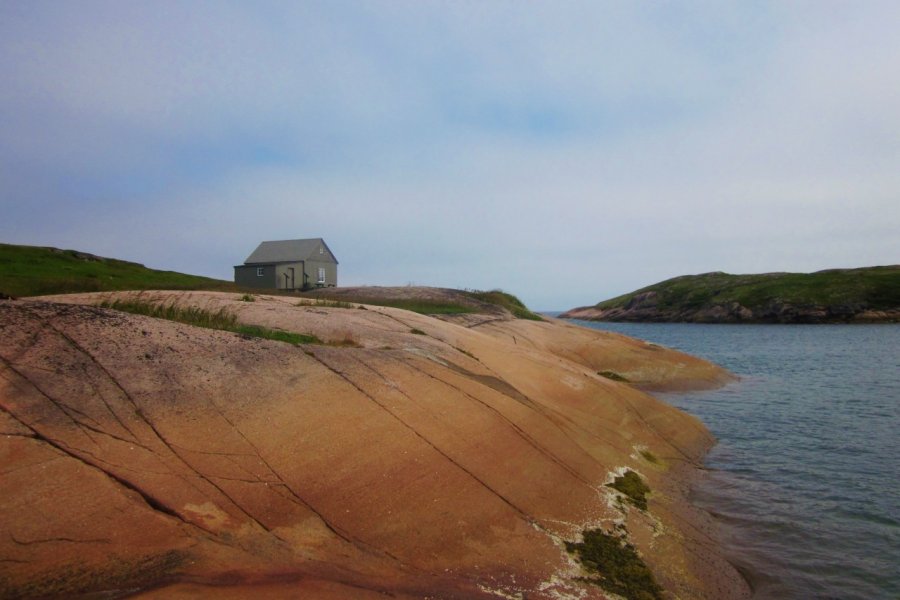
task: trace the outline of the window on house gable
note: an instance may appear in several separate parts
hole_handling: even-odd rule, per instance
[[[324,254],[324,247],[322,247],[320,246],[319,250],[319,254],[321,255]]]
[[[317,283],[325,283],[325,268],[319,266],[318,271],[318,276]]]
[[[260,277],[264,276],[264,267],[258,267],[256,271],[257,276]]]

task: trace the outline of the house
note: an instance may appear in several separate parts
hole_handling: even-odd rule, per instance
[[[305,290],[317,287],[335,287],[337,283],[337,268],[338,262],[322,238],[274,241],[264,241],[248,256],[243,265],[235,265],[234,282],[240,286],[284,290]]]

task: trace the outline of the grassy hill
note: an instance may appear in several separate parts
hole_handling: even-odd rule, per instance
[[[735,275],[719,272],[673,278],[597,304],[568,312],[565,316],[619,321],[756,322],[828,322],[854,320],[895,320],[900,312],[900,265],[852,269],[834,269],[807,274],[797,273],[773,273],[746,275]]]
[[[46,247],[0,244],[0,293],[14,297],[81,292],[150,289],[238,291],[237,287],[231,282],[170,271],[153,270],[137,263],[101,257],[83,252]]]
[[[18,297],[85,292],[147,289],[178,290],[235,291],[272,294],[287,293],[278,291],[240,288],[231,282],[175,272],[150,269],[141,264],[97,256],[83,252],[46,247],[0,244],[0,295]],[[397,288],[366,287],[362,288],[327,288],[310,292],[304,295],[323,299],[391,306],[425,314],[489,313],[494,310],[507,311],[517,318],[543,320],[540,316],[530,311],[517,297],[502,291],[470,291],[415,287]]]

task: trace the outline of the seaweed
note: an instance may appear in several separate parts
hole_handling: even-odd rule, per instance
[[[641,510],[647,510],[647,500],[646,495],[650,492],[650,488],[636,472],[628,470],[622,476],[616,477],[614,481],[606,486],[615,489],[626,496],[629,502]]]
[[[629,600],[663,600],[663,590],[655,580],[652,573],[638,554],[634,546],[627,542],[624,535],[616,536],[599,529],[583,530],[583,542],[565,542],[566,550],[576,556],[582,565],[592,576],[579,579],[598,586],[608,591],[619,595]]]

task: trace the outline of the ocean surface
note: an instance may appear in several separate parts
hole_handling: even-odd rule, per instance
[[[754,598],[867,600],[900,598],[900,325],[731,325],[594,323],[574,321],[580,325],[623,333],[707,358],[741,376],[740,382],[712,392],[662,395],[663,399],[699,417],[720,441],[705,461],[712,470],[696,487],[693,501],[715,515],[729,560],[742,571],[754,587]]]

